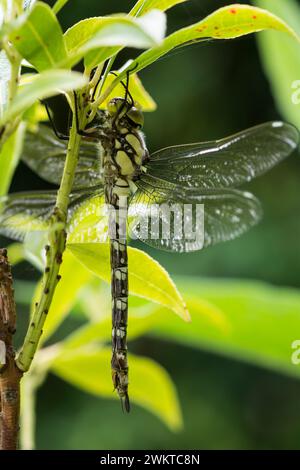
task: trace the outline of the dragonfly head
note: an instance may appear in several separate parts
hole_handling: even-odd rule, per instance
[[[119,119],[126,116],[129,120],[131,125],[138,129],[142,127],[144,123],[144,117],[142,112],[136,104],[131,105],[123,98],[117,97],[110,100],[107,106],[108,111],[112,118],[117,118]]]

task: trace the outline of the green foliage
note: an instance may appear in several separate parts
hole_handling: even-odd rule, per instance
[[[131,339],[147,334],[195,348],[207,350],[299,377],[300,369],[290,361],[293,351],[292,344],[295,339],[295,333],[300,327],[300,293],[297,289],[273,287],[263,282],[227,280],[199,280],[191,278],[181,278],[176,281],[186,300],[192,321],[184,324],[180,319],[173,316],[171,310],[132,299],[129,314]],[[98,342],[104,343],[110,341],[110,310],[104,301],[107,291],[101,292],[100,286],[96,284],[86,291],[82,290],[82,297],[77,304],[76,308],[88,314],[94,304],[97,310],[99,303],[104,305],[101,318],[82,327],[67,338],[64,344],[67,349],[85,348]]]
[[[299,38],[293,30],[285,23],[277,17],[264,10],[245,5],[229,5],[216,11],[204,19],[197,23],[177,31],[166,38],[161,45],[155,47],[145,52],[136,59],[129,67],[135,67],[135,71],[139,71],[154,62],[160,57],[166,54],[174,48],[208,39],[209,38],[218,39],[231,39],[267,29],[285,32],[299,41]]]
[[[56,14],[64,7],[69,0],[57,0],[53,7],[53,12]]]
[[[82,75],[78,73],[65,70],[49,70],[34,76],[29,83],[21,87],[2,117],[0,121],[0,125],[5,123],[19,116],[28,109],[39,99],[41,100],[52,96],[58,93],[58,91],[68,91],[82,87],[87,82]]]
[[[285,118],[299,128],[300,124],[299,97],[299,90],[300,64],[300,57],[298,44],[286,35],[279,36],[272,32],[265,32],[258,36],[258,43],[263,65],[267,76],[270,82],[277,105],[280,111]],[[270,8],[275,14],[279,15],[284,19],[300,34],[300,8],[297,0],[278,0],[274,3],[267,0],[255,0],[255,4],[260,7],[266,8]]]
[[[37,2],[30,11],[29,15],[25,17],[19,28],[14,30],[9,36],[11,41],[22,57],[30,63],[39,71],[57,67],[59,64],[67,61],[67,53],[61,28],[55,15],[50,7],[46,4],[42,2]]]
[[[0,176],[1,174],[0,183],[0,197],[6,194],[9,188],[12,178],[20,157],[25,128],[24,125],[20,125],[16,131],[11,135],[5,143],[0,151]]]
[[[41,341],[45,342],[60,325],[71,310],[81,289],[89,282],[92,276],[90,272],[77,262],[70,253],[65,253],[61,271],[61,279],[56,289],[48,315],[48,320],[45,324]],[[33,313],[35,307],[35,303],[39,298],[43,287],[41,281],[37,286],[31,304],[31,313]]]
[[[205,280],[200,281],[190,278],[177,279],[186,300],[192,317],[192,323],[184,323],[179,319],[174,318],[171,311],[132,297],[129,313],[131,341],[146,334],[194,348],[198,348],[211,351],[294,376],[299,377],[299,367],[292,364],[291,357],[293,352],[292,345],[300,325],[299,311],[300,307],[300,294],[297,290],[284,288],[278,289],[264,283],[247,281]],[[50,369],[62,378],[85,391],[104,397],[112,398],[109,365],[109,351],[106,346],[110,341],[111,330],[109,305],[106,301],[109,292],[93,281],[88,283],[79,296],[73,291],[78,303],[72,302],[76,311],[82,311],[89,315],[94,305],[100,320],[89,322],[67,337],[63,342],[42,350],[36,359],[36,366]],[[168,375],[162,368],[151,360],[130,356],[130,377],[133,401],[159,416],[171,429],[175,430],[181,425],[180,412],[174,387]],[[56,305],[64,301],[64,288],[55,297]],[[78,266],[73,265],[73,275],[78,273]],[[100,313],[98,305],[103,305]]]
[[[134,248],[128,247],[128,255],[130,267],[129,274],[129,288],[131,293],[156,302],[169,308],[182,318],[189,321],[189,315],[184,302],[175,285],[168,274],[160,264],[144,252]],[[109,262],[110,256],[110,252],[108,244],[100,243],[80,243],[78,244],[68,244],[68,248],[77,259],[96,275],[107,282],[110,282],[110,267]]]
[[[214,12],[205,18],[164,38],[166,24],[163,12],[186,0],[139,0],[129,14],[90,18],[77,22],[64,35],[56,15],[68,0],[58,0],[52,9],[43,2],[27,2],[27,12],[14,11],[12,16],[5,10],[5,23],[1,25],[0,36],[3,47],[0,57],[1,89],[5,91],[0,107],[1,142],[0,165],[0,195],[6,194],[20,154],[24,128],[39,121],[30,113],[36,102],[61,92],[67,96],[70,106],[74,106],[72,91],[77,90],[81,106],[80,125],[89,124],[83,97],[92,96],[96,99],[87,110],[94,116],[98,106],[105,107],[111,98],[124,92],[120,82],[130,70],[130,91],[144,110],[153,111],[156,105],[135,74],[173,49],[209,39],[231,39],[263,30],[284,31],[286,35],[271,33],[260,38],[262,53],[281,107],[289,119],[299,124],[296,108],[286,105],[291,79],[298,75],[298,36],[287,24],[267,11],[247,5],[229,5]],[[182,296],[164,268],[149,256],[135,248],[129,248],[130,320],[130,339],[149,334],[192,347],[207,349],[298,376],[297,368],[290,364],[291,344],[300,326],[297,313],[300,306],[300,293],[288,289],[280,290],[259,283],[213,282],[186,279],[179,282],[193,320],[192,324],[182,321],[190,318]],[[51,249],[55,249],[58,230],[71,229],[61,271],[62,278],[56,289],[53,281],[50,287],[54,293],[46,324],[39,322],[44,331],[43,341],[49,340],[70,312],[83,313],[88,320],[85,325],[65,338],[62,342],[43,349],[36,355],[32,374],[26,380],[40,383],[49,370],[85,391],[103,397],[113,397],[109,368],[110,352],[107,347],[110,337],[108,294],[99,279],[110,282],[109,253],[107,245],[94,243],[93,232],[85,229],[94,225],[96,214],[90,214],[88,219],[83,217],[86,206],[82,204],[69,221],[65,219],[78,153],[70,147],[66,173],[58,195],[60,218],[35,228],[49,230]],[[152,360],[131,355],[130,360],[130,387],[133,401],[155,414],[173,430],[181,429],[182,419],[175,387],[166,371]],[[16,243],[10,250],[14,264],[26,259],[39,268],[44,269],[40,246],[44,239],[29,232],[23,247]],[[116,76],[110,73],[116,54],[125,47],[147,49],[131,62],[123,65]],[[300,14],[291,0],[283,0],[288,9],[282,11],[283,2],[277,1],[273,11],[281,16],[290,11],[289,23],[299,32]],[[45,300],[45,290],[39,282],[32,299],[31,314],[36,315],[35,302]],[[19,81],[22,61],[37,71],[34,76]],[[32,222],[25,213],[15,224],[27,228]],[[84,74],[72,72],[70,68],[84,59]],[[79,139],[73,123],[72,130],[74,148],[79,150]],[[277,53],[287,62],[279,70],[274,59]],[[32,285],[18,284],[26,291],[32,291]],[[22,303],[28,301],[28,295],[17,295]],[[265,6],[267,2],[256,0],[258,5]],[[89,75],[95,66],[95,79]],[[103,62],[110,58],[106,70]]]
[[[175,388],[167,372],[158,364],[154,361],[146,358],[129,355],[130,367],[131,398],[133,402],[142,406],[158,416],[163,421],[168,425],[171,430],[175,431],[180,429],[182,425],[181,413]],[[87,392],[103,397],[110,398],[117,398],[117,394],[112,394],[110,363],[110,359],[111,353],[110,348],[96,347],[82,349],[66,350],[62,349],[53,361],[51,367],[54,372],[65,380]]]
[[[139,0],[135,5],[129,13],[133,16],[139,16],[146,13],[151,10],[154,9],[160,9],[161,11],[165,11],[178,4],[186,2],[188,0]]]
[[[77,61],[84,57],[86,67],[90,69],[96,66],[116,53],[123,47],[146,48],[156,45],[162,40],[165,32],[165,15],[158,11],[151,11],[141,18],[134,18],[126,15],[120,16],[108,17],[90,18],[83,20],[76,24],[67,31],[64,36],[68,53],[72,57]],[[93,49],[95,52],[89,54]]]
[[[129,78],[129,84],[130,92],[135,102],[137,102],[142,110],[144,112],[148,111],[148,112],[156,110],[157,106],[155,102],[144,87],[137,74],[132,74]],[[101,104],[100,108],[105,109],[110,100],[116,96],[122,96],[124,93],[124,89],[120,83],[119,83]],[[104,93],[108,87],[110,87],[115,77],[113,74],[109,74],[106,80],[103,89]]]
[[[204,281],[198,282],[187,278],[178,283],[184,295],[193,321],[189,325],[177,322],[176,317],[172,322],[168,321],[167,316],[158,311],[159,319],[153,323],[153,333],[161,337],[167,338],[194,347],[199,347],[238,359],[299,377],[300,369],[292,363],[291,359],[293,351],[292,344],[295,339],[295,332],[299,331],[300,323],[300,292],[295,289],[273,287],[265,283],[246,281]],[[202,299],[213,304],[215,309],[219,309],[219,315],[215,315],[215,310],[203,316]]]

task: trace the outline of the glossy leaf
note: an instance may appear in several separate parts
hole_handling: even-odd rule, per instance
[[[22,243],[14,242],[16,243],[12,243],[7,247],[8,253],[8,257],[9,261],[12,266],[16,265],[21,262],[25,260],[25,252],[24,247]],[[31,299],[30,297],[30,301],[31,303]]]
[[[134,100],[140,105],[141,109],[145,112],[155,111],[157,107],[156,103],[145,89],[137,74],[131,74],[129,81],[129,90]],[[105,101],[101,104],[101,108],[106,108],[109,101],[117,96],[123,97],[125,92],[124,87],[119,83],[108,96]],[[103,89],[103,93],[109,87],[115,78],[115,75],[109,74],[106,80]]]
[[[85,78],[80,73],[63,70],[49,70],[35,76],[28,85],[21,88],[10,106],[6,111],[0,122],[2,124],[7,121],[14,118],[22,113],[37,101],[54,95],[60,92],[68,91],[82,87],[86,84]]]
[[[57,286],[45,324],[41,341],[44,342],[53,334],[70,312],[74,304],[77,299],[81,289],[90,281],[93,275],[69,252],[65,252],[64,255],[60,273],[61,279]],[[35,303],[40,297],[42,286],[41,282],[39,282],[32,300],[31,309],[31,313],[34,311]]]
[[[174,283],[163,267],[156,261],[144,252],[134,248],[128,247],[129,267],[129,290],[131,294],[139,296],[160,304],[170,309],[185,320],[189,320],[189,315],[184,302]],[[82,263],[97,276],[107,282],[110,282],[110,253],[108,244],[102,243],[79,243],[77,244],[68,244],[68,248],[78,260]]]
[[[165,34],[166,22],[165,15],[161,12],[156,10],[150,12],[141,18],[133,18],[126,15],[122,16],[103,17],[89,18],[82,20],[66,31],[64,36],[68,52],[75,62],[85,56],[85,63],[87,67],[91,68],[102,62],[123,47],[147,48],[156,45],[161,42]]]
[[[142,54],[128,66],[128,70],[134,68],[136,72],[142,69],[155,61],[160,57],[166,54],[174,48],[198,42],[209,38],[218,39],[231,39],[263,30],[268,29],[284,32],[295,38],[299,39],[295,32],[283,21],[279,18],[265,10],[246,5],[234,4],[219,9],[204,19],[197,23],[177,31],[172,34],[165,39],[162,44],[146,51]]]
[[[93,319],[97,320],[86,324],[69,335],[64,341],[64,349],[74,349],[89,345],[93,343],[110,343],[112,326],[111,319],[111,309],[109,289],[101,289],[98,283],[93,286],[89,285],[83,290],[78,303],[75,308],[89,316],[92,314]],[[157,314],[158,307],[156,304],[145,301],[140,302],[136,305],[137,298],[130,297],[129,302],[129,321],[128,334],[129,348],[131,341],[139,337],[153,329]],[[92,313],[93,308],[96,313]]]
[[[300,367],[292,363],[292,356],[296,354],[293,345],[294,341],[300,339],[297,334],[300,329],[300,291],[296,289],[274,287],[265,283],[250,281],[210,280],[190,278],[183,278],[176,281],[187,302],[192,321],[188,323],[184,323],[165,308],[146,305],[132,305],[129,311],[129,340],[144,334],[149,334],[187,346],[209,351],[288,374],[300,378]],[[73,348],[79,347],[95,341],[109,341],[110,335],[109,313],[107,308],[107,317],[102,319],[98,324],[91,324],[83,327],[68,338],[66,344]],[[89,291],[84,309],[89,309],[89,303],[93,303],[94,292]]]
[[[178,4],[186,2],[188,0],[139,0],[130,12],[130,15],[135,16],[139,16],[144,14],[153,9],[158,9],[162,11],[165,11]]]
[[[152,332],[159,337],[178,342],[185,345],[210,351],[261,366],[273,369],[280,372],[300,377],[300,368],[292,363],[293,347],[294,341],[299,339],[300,323],[300,290],[274,287],[264,283],[251,281],[197,280],[187,279],[177,282],[185,297],[192,319],[191,324],[186,324],[173,317],[166,311],[157,311]],[[214,312],[203,315],[202,304],[198,302],[199,297],[214,305]],[[216,315],[216,309],[219,309],[219,315]]]
[[[300,75],[300,46],[288,36],[280,36],[273,32],[265,32],[257,38],[262,61],[266,74],[270,82],[275,100],[279,109],[282,114],[288,121],[294,123],[299,129],[300,125],[300,83],[299,79]],[[283,18],[300,34],[300,10],[299,3],[295,0],[276,0],[276,2],[272,2],[265,0],[256,0],[255,5],[262,7],[267,7],[273,12]]]
[[[18,127],[16,131],[10,136],[4,144],[0,152],[0,197],[6,194],[9,188],[14,172],[19,160],[21,153],[23,140],[25,131],[25,127],[22,122]]]
[[[20,26],[11,33],[10,40],[21,55],[24,58],[33,65],[39,72],[47,69],[54,68],[59,64],[67,61],[67,53],[61,28],[54,13],[48,5],[42,2],[36,2],[28,15]]]
[[[57,0],[53,7],[53,12],[56,14],[64,7],[69,0]]]
[[[155,362],[147,358],[129,355],[130,371],[130,398],[132,402],[138,404],[159,417],[171,430],[176,431],[182,427],[182,420],[180,408],[174,384],[165,369]],[[118,399],[117,394],[112,391],[110,364],[111,352],[110,348],[83,348],[78,350],[68,351],[62,349],[60,354],[54,360],[52,364],[52,369],[54,373],[70,383],[87,392],[101,397]]]

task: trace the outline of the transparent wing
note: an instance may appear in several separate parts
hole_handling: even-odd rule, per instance
[[[10,238],[23,241],[27,233],[35,231],[45,231],[49,225],[49,218],[55,204],[56,198],[56,191],[50,191],[47,193],[38,192],[28,193],[26,192],[13,194],[0,198],[0,233]]]
[[[38,129],[37,133],[27,132],[22,154],[22,160],[36,173],[45,180],[55,184],[59,184],[62,176],[66,155],[68,142],[60,140],[56,137],[52,129],[42,124]],[[82,187],[87,187],[96,185],[99,181],[100,177],[100,170],[101,164],[99,152],[100,148],[98,144],[92,141],[82,140],[80,149],[78,165],[76,170],[74,184],[74,189]]]
[[[254,127],[222,140],[211,142],[190,144],[165,148],[151,155],[150,162],[146,165],[148,174],[161,178],[171,183],[180,184],[185,187],[207,189],[217,189],[238,186],[264,173],[286,157],[297,147],[299,140],[299,134],[297,129],[291,125],[280,122],[271,122]]]
[[[56,191],[41,192],[37,191],[32,193],[27,192],[11,194],[7,196],[0,198],[0,233],[10,238],[22,241],[25,239],[26,235],[32,232],[42,232],[49,229],[49,222],[56,200]],[[68,227],[73,221],[73,230],[74,228],[74,218],[80,219],[80,208],[84,206],[88,200],[96,200],[96,198],[102,198],[103,194],[103,188],[98,186],[87,190],[79,190],[75,191],[71,194],[68,215]]]
[[[260,203],[252,194],[232,189],[204,191],[200,196],[198,191],[187,189],[183,190],[179,185],[164,184],[161,180],[148,176],[137,183],[139,188],[132,200],[129,209],[130,230],[132,238],[136,238],[155,248],[173,252],[192,252],[217,243],[233,239],[245,232],[259,221],[262,215],[262,211]]]

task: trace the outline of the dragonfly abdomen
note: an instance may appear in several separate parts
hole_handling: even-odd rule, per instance
[[[128,394],[128,373],[127,350],[127,332],[128,310],[128,271],[127,250],[126,241],[122,242],[119,240],[113,239],[110,245],[111,261],[112,307],[112,350],[113,348],[111,363],[113,384],[125,406],[125,410],[129,411],[130,408]]]
[[[127,247],[126,232],[127,210],[127,201],[130,190],[129,185],[126,181],[118,179],[119,184],[115,186],[107,188],[106,199],[109,204],[109,224],[110,246],[111,280],[112,304],[112,357],[111,362],[113,386],[117,391],[125,410],[129,413],[130,407],[128,393],[128,373],[127,350],[127,333],[128,311],[128,268]]]

